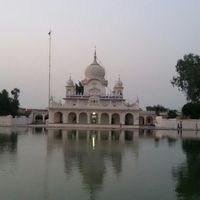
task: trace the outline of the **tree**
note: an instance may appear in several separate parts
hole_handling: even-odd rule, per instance
[[[185,117],[188,117],[192,119],[199,119],[200,117],[200,103],[198,102],[192,102],[185,104],[182,108],[182,112]]]
[[[11,114],[12,116],[16,116],[18,114],[19,104],[19,100],[18,99],[20,91],[18,88],[16,88],[12,90],[11,93],[13,97],[12,99],[11,97]]]
[[[5,89],[0,92],[0,115],[9,115],[16,116],[18,113],[19,105],[19,101],[18,99],[20,91],[20,90],[16,88],[11,91],[12,97],[10,97],[8,92]]]
[[[176,110],[169,110],[168,113],[168,118],[176,118],[177,116]]]
[[[176,71],[178,74],[178,76],[174,76],[171,82],[173,86],[177,86],[179,90],[184,92],[186,94],[187,100],[191,101],[196,102],[200,100],[200,56],[191,54],[187,54],[189,55],[184,55],[183,59],[178,60],[176,66]]]
[[[7,90],[4,89],[4,91],[3,89],[1,93],[0,91],[0,115],[9,115],[11,112],[10,103],[9,92],[8,94]]]

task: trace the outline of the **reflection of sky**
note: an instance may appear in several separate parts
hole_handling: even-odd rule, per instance
[[[65,95],[64,87],[70,72],[75,81],[83,79],[85,67],[92,61],[94,46],[97,45],[97,54],[99,58],[106,67],[106,76],[109,81],[109,88],[111,89],[119,73],[124,82],[125,90],[125,94],[129,100],[136,99],[137,94],[140,98],[142,106],[149,105],[153,105],[159,103],[171,107],[177,107],[183,105],[185,98],[178,91],[171,86],[170,81],[175,72],[175,67],[176,61],[186,53],[192,52],[198,54],[200,51],[198,42],[200,39],[199,13],[200,1],[196,0],[170,0],[166,1],[154,0],[128,0],[124,1],[114,0],[103,0],[99,1],[89,0],[66,0],[55,1],[49,0],[24,0],[12,1],[0,0],[0,22],[1,26],[0,49],[1,54],[0,65],[0,74],[3,75],[0,80],[1,89],[5,88],[10,89],[17,87],[21,90],[20,98],[22,107],[32,107],[34,108],[47,106],[48,62],[48,33],[50,26],[53,30],[52,53],[52,88],[53,94],[60,99]],[[41,88],[37,91],[35,88]]]

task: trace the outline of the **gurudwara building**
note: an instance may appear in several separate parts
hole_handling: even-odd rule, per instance
[[[122,82],[119,77],[113,88],[113,91],[108,94],[106,93],[106,89],[108,85],[108,82],[105,78],[105,69],[101,66],[97,60],[96,52],[95,50],[94,58],[93,62],[86,68],[85,73],[85,77],[79,84],[79,86],[74,84],[74,83],[70,76],[67,82],[66,87],[66,93],[64,98],[64,103],[59,103],[51,100],[49,108],[49,125],[54,124],[62,124],[64,125],[73,124],[91,126],[91,125],[106,126],[129,126],[138,127],[139,123],[139,116],[140,110],[138,97],[135,102],[131,103],[126,102],[123,96],[123,92],[124,88]]]

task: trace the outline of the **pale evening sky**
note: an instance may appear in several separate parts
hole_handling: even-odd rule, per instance
[[[58,99],[64,98],[65,92],[65,85],[70,73],[75,82],[84,78],[84,70],[91,63],[93,59],[94,46],[97,45],[97,55],[103,64],[106,70],[106,78],[109,82],[109,88],[112,89],[113,85],[119,74],[124,84],[125,90],[125,96],[130,102],[135,100],[138,95],[142,107],[149,105],[161,104],[167,107],[174,108],[180,108],[185,103],[185,99],[184,95],[171,85],[170,81],[175,73],[175,66],[178,59],[183,57],[183,55],[189,53],[200,54],[200,0],[95,0],[0,0],[0,90],[5,89],[10,90],[16,87],[21,90],[20,99],[21,107],[34,108],[44,108],[47,106],[48,88],[48,33],[50,26],[52,30],[52,95]]]

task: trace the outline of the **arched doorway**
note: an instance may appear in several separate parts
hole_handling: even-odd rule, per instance
[[[63,123],[63,114],[60,112],[56,112],[54,115],[54,123]]]
[[[91,122],[93,124],[97,124],[98,122],[98,114],[96,112],[92,112],[90,116]]]
[[[41,114],[37,114],[35,117],[35,123],[40,124],[44,123],[43,122],[43,116]]]
[[[153,125],[153,118],[150,116],[149,115],[146,119],[146,124],[149,125]]]
[[[72,112],[70,112],[68,116],[68,123],[71,124],[76,124],[77,122],[77,118],[76,113]]]
[[[113,113],[115,114],[112,114],[111,124],[115,124],[113,125],[117,124],[120,124],[120,115],[117,113]]]
[[[144,117],[140,116],[139,119],[139,125],[144,125],[145,124],[144,121]]]
[[[82,112],[81,114],[80,112],[79,119],[79,123],[82,124],[87,124],[87,113]]]
[[[133,125],[133,115],[131,113],[127,113],[125,116],[125,125]]]
[[[47,121],[49,117],[47,113],[45,116],[45,121],[46,123],[46,119]]]
[[[106,113],[102,113],[101,116],[101,124],[109,124],[109,115]]]

